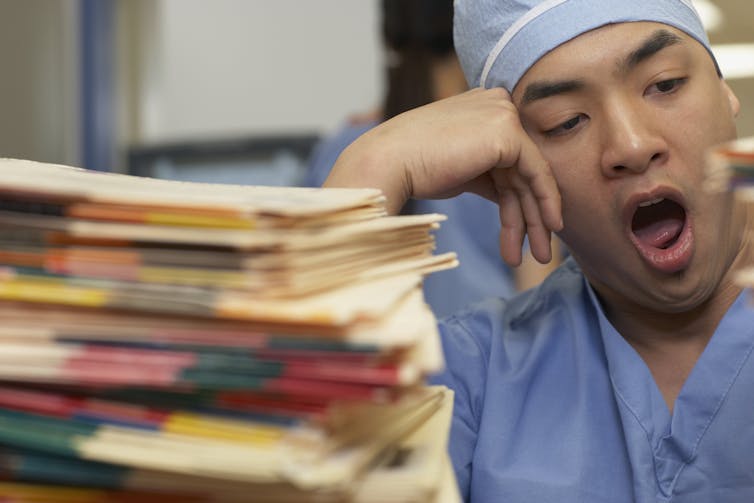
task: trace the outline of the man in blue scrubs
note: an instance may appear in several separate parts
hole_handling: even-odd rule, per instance
[[[501,254],[513,266],[519,261],[522,238],[527,233],[532,253],[541,261],[550,260],[549,234],[556,231],[572,254],[539,288],[505,301],[491,298],[440,323],[448,369],[436,380],[453,388],[456,396],[450,449],[463,497],[472,502],[754,502],[754,318],[749,294],[734,282],[735,268],[754,262],[744,230],[754,223],[748,209],[734,205],[729,195],[708,193],[703,190],[705,152],[713,145],[734,138],[739,102],[719,74],[697,14],[688,0],[456,0],[456,47],[473,90],[399,116],[366,133],[341,155],[325,185],[380,187],[394,212],[408,197],[442,197],[469,190],[499,203],[501,210]]]

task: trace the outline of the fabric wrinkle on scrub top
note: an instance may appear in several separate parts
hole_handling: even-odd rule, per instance
[[[433,232],[436,240],[436,254],[452,251],[457,253],[460,264],[457,268],[428,275],[424,280],[424,296],[437,318],[450,315],[465,306],[492,296],[507,298],[516,292],[512,271],[503,262],[500,255],[499,240],[500,226],[498,205],[473,194],[463,194],[454,198],[441,200],[411,200],[411,214],[441,213],[449,218],[440,223],[440,228]],[[318,187],[322,185],[342,150],[364,133],[377,125],[376,121],[364,124],[347,125],[317,145],[310,159],[305,182],[307,186]]]
[[[637,502],[754,502],[754,362],[750,356],[754,342],[754,315],[750,289],[743,292],[724,317],[677,397],[672,417],[644,361],[607,320],[594,293],[572,259],[568,259],[541,286],[506,301],[492,298],[439,323],[448,367],[431,381],[449,386],[455,391],[454,416],[449,447],[462,494],[467,502]]]

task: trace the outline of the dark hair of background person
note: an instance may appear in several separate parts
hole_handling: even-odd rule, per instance
[[[453,38],[453,0],[382,0],[382,33],[387,52],[387,91],[383,106],[383,120],[387,120],[403,112],[429,103],[435,100],[431,70],[433,62],[439,58],[444,58],[454,53]]]

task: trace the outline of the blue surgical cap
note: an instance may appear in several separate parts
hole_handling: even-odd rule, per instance
[[[663,23],[683,31],[701,43],[711,53],[709,41],[698,14],[689,0],[454,0],[454,30],[455,48],[470,87],[504,87],[511,92],[526,71],[547,53],[562,44],[586,32],[608,24],[637,21],[647,21]]]

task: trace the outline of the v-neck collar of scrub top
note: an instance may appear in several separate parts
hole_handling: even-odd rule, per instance
[[[627,438],[629,451],[634,469],[649,468],[654,471],[658,488],[663,496],[670,497],[676,480],[685,466],[693,460],[699,444],[724,402],[729,391],[754,347],[754,328],[751,315],[751,291],[746,290],[740,294],[721,321],[680,391],[671,414],[649,369],[635,349],[621,336],[607,319],[591,286],[587,283],[590,298],[597,314],[612,384]],[[646,452],[653,452],[649,460]],[[652,451],[647,450],[647,442]]]

